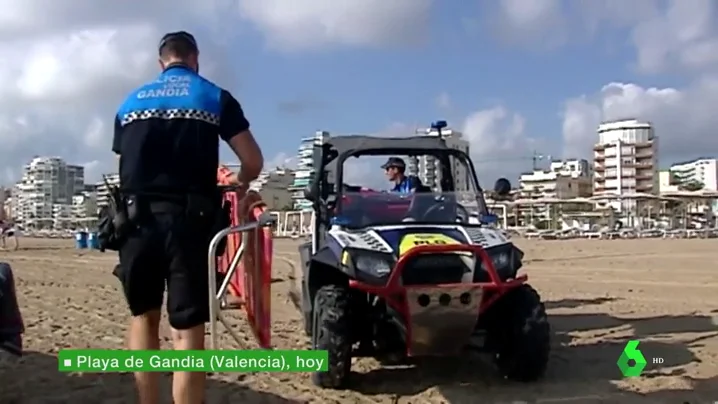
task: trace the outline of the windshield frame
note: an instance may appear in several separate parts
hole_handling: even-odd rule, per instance
[[[440,159],[444,158],[453,157],[463,163],[468,170],[471,184],[475,188],[477,206],[479,215],[487,215],[488,211],[484,197],[484,193],[478,181],[474,165],[469,156],[464,152],[460,150],[448,148],[435,150],[428,150],[425,148],[406,148],[370,148],[347,150],[340,153],[336,157],[335,190],[336,199],[335,206],[336,211],[341,211],[344,191],[343,187],[344,165],[345,161],[351,157],[370,156],[389,156],[398,154],[412,156],[432,156]],[[441,190],[442,193],[455,193],[453,174],[449,168],[448,172],[452,180],[449,189]],[[443,173],[446,169],[442,166],[442,178]],[[323,163],[321,171],[324,171],[325,167]]]

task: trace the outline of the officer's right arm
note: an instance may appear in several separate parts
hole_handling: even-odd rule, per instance
[[[227,142],[240,161],[241,165],[240,172],[237,177],[240,182],[247,184],[258,177],[263,167],[264,162],[262,153],[252,133],[249,129],[250,125],[239,103],[229,92],[222,90],[221,99],[220,134],[221,138]]]

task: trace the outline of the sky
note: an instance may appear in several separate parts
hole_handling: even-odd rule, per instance
[[[0,51],[4,56],[0,69],[0,181],[7,184],[19,178],[22,165],[36,155],[55,155],[85,167],[88,181],[96,181],[102,173],[115,171],[115,160],[111,152],[112,124],[117,107],[132,89],[158,75],[156,46],[163,33],[178,30],[192,31],[200,44],[201,73],[239,98],[266,158],[266,167],[292,163],[301,138],[323,129],[336,134],[408,135],[440,118],[464,133],[482,179],[515,178],[521,172],[530,171],[533,152],[559,158],[590,158],[597,136],[594,129],[601,120],[636,118],[653,122],[659,137],[661,166],[701,156],[718,156],[718,2],[711,0],[443,0],[304,0],[293,2],[282,0],[125,0],[119,3],[90,0],[0,0]],[[226,147],[222,149],[223,160],[235,161]]]

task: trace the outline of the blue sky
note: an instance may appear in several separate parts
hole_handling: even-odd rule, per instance
[[[568,40],[559,46],[544,46],[539,38],[518,43],[502,35],[471,2],[437,2],[432,5],[431,24],[417,43],[389,46],[330,46],[326,48],[294,51],[280,51],[269,46],[261,30],[248,27],[238,39],[242,44],[236,58],[240,72],[237,82],[228,85],[244,104],[258,138],[268,157],[294,153],[300,138],[320,128],[342,134],[383,132],[389,127],[405,124],[408,134],[414,125],[428,124],[432,119],[447,119],[456,129],[464,129],[466,117],[474,112],[500,106],[520,114],[526,124],[521,136],[538,140],[537,151],[557,156],[576,154],[575,150],[565,151],[563,124],[567,99],[598,93],[604,85],[612,82],[629,83],[642,87],[679,88],[688,85],[695,76],[695,71],[671,70],[644,72],[636,65],[636,46],[631,40],[632,31],[640,22],[598,31],[590,35],[578,33],[581,37],[575,43]],[[524,146],[518,153],[512,153],[514,171],[530,168],[530,150]],[[591,148],[584,148],[583,158],[589,154]],[[686,153],[700,155],[700,149]],[[488,14],[493,6],[482,9]]]
[[[70,162],[84,164],[90,180],[117,168],[109,150],[113,115],[128,91],[157,74],[156,43],[164,32],[186,29],[195,33],[202,49],[202,73],[233,92],[243,104],[269,163],[278,163],[294,155],[301,139],[319,129],[342,134],[402,135],[438,119],[445,119],[469,139],[475,160],[500,162],[479,168],[489,176],[514,176],[528,169],[533,150],[558,157],[590,157],[600,120],[633,117],[654,122],[660,140],[661,166],[692,157],[718,155],[718,115],[713,111],[718,102],[718,3],[712,0],[602,0],[584,1],[552,0],[490,0],[443,1],[431,0],[303,0],[301,6],[288,6],[284,0],[143,0],[141,7],[87,0],[60,0],[50,5],[35,1],[12,3],[0,31],[0,50],[9,57],[0,68],[0,169],[6,182],[17,180],[20,167],[34,155],[60,155]],[[223,158],[234,160],[224,148]]]

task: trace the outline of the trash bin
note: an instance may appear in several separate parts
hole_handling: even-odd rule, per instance
[[[99,249],[99,242],[96,231],[88,234],[87,244],[87,248],[94,249]]]
[[[86,232],[80,231],[75,233],[76,248],[79,249],[85,249],[87,248],[88,236]]]

